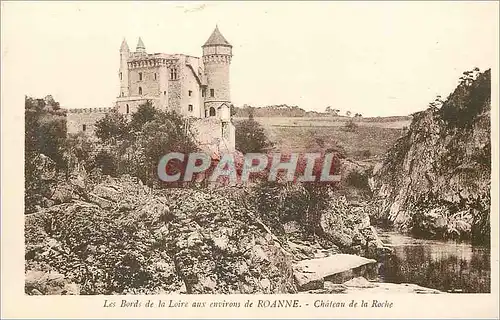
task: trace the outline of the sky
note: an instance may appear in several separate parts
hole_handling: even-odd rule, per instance
[[[445,97],[455,88],[463,71],[478,67],[482,70],[497,67],[498,47],[498,2],[430,2],[360,2],[158,2],[2,2],[2,80],[23,88],[26,95],[40,97],[50,94],[64,107],[71,108],[112,106],[119,91],[118,73],[120,44],[125,37],[131,49],[135,49],[138,37],[142,37],[148,52],[180,53],[201,56],[201,47],[217,24],[223,35],[233,46],[233,58],[231,68],[231,98],[236,107],[245,104],[257,107],[276,104],[296,105],[307,110],[324,111],[327,106],[368,116],[406,115],[423,109],[438,95]]]

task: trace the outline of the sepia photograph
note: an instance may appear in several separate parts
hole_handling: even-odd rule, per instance
[[[4,120],[5,102],[2,97],[2,141],[7,138],[9,125],[24,131],[15,150],[22,172],[17,172],[23,212],[8,210],[2,204],[2,215],[17,215],[21,224],[7,226],[24,238],[23,296],[100,296],[99,309],[153,306],[169,308],[196,307],[225,308],[244,307],[237,295],[258,295],[255,307],[333,309],[355,307],[349,295],[406,295],[461,296],[469,294],[497,295],[498,251],[498,209],[492,187],[497,190],[498,104],[497,95],[498,56],[498,2],[360,2],[155,2],[32,2],[2,1],[2,92],[9,92],[9,81],[21,88],[24,107],[17,107],[14,117]],[[360,307],[391,309],[394,303],[387,299],[361,299]],[[221,298],[193,305],[178,297],[209,294]],[[172,297],[156,302],[150,296]],[[312,296],[308,303],[294,297]],[[131,297],[146,294],[143,301]],[[9,156],[2,149],[2,162]]]

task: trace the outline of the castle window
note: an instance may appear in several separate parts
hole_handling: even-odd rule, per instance
[[[202,90],[202,97],[205,97],[206,95],[206,90],[204,87]]]
[[[82,131],[84,131],[85,132],[87,128],[85,123],[84,125],[83,123],[82,127]]]
[[[157,80],[157,74],[155,72],[154,77],[154,79]]]
[[[127,103],[126,108],[126,113],[129,114],[129,106]]]
[[[162,92],[165,94],[163,95],[166,95],[166,91]]]
[[[120,71],[119,77],[120,75],[120,80],[122,80],[122,73]]]
[[[214,97],[214,89],[210,89],[210,96],[213,97]]]
[[[140,72],[139,75],[139,81],[142,81],[143,77],[142,76],[142,72]]]
[[[190,96],[192,96],[192,91],[190,89],[188,92],[189,97]]]
[[[177,78],[177,70],[174,68],[173,67],[170,71],[170,80],[176,80]]]
[[[142,95],[142,87],[139,87],[138,89],[139,95]]]
[[[188,105],[188,111],[192,112],[193,110],[193,105],[189,104],[191,105]]]
[[[213,106],[212,108],[211,106],[209,115],[211,116],[215,116],[216,114],[215,108]]]

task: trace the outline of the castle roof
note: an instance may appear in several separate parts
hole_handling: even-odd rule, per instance
[[[208,46],[217,46],[217,45],[233,47],[230,44],[224,37],[221,33],[218,28],[218,26],[216,26],[215,30],[214,30],[209,38],[205,43],[203,46],[203,47]]]
[[[121,45],[120,50],[121,51],[129,51],[129,48],[125,38],[124,38]]]
[[[142,37],[139,37],[138,42],[136,47],[136,51],[145,51],[145,46],[141,38]]]

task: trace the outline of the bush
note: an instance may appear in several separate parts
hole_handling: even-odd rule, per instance
[[[349,132],[353,132],[357,131],[358,127],[358,125],[352,120],[348,120],[343,127],[343,130]]]
[[[283,234],[284,230],[283,225],[288,222],[295,221],[301,224],[308,235],[315,235],[320,229],[320,219],[323,211],[328,207],[329,193],[331,186],[319,183],[303,183],[305,184],[292,183],[264,182],[256,187],[253,195],[253,199],[257,211],[264,222],[268,225],[272,227],[277,234]]]
[[[241,122],[237,123],[235,127],[236,131],[235,135],[236,149],[240,151],[245,154],[248,153],[258,153],[265,152],[272,147],[272,143],[268,139],[266,135],[263,127],[256,121],[252,119],[248,119]]]
[[[351,171],[347,176],[346,180],[347,184],[348,185],[359,189],[366,190],[370,190],[369,184],[368,181],[368,175],[357,171]]]
[[[101,173],[105,175],[116,176],[117,172],[117,160],[110,152],[102,150],[95,156],[94,163],[93,167],[101,170]]]

